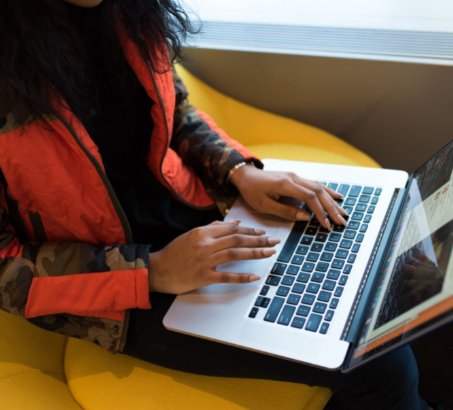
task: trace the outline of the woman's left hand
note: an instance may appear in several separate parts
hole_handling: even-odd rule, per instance
[[[311,209],[322,226],[331,231],[331,225],[327,215],[337,224],[347,225],[342,216],[348,216],[347,212],[342,208],[338,204],[334,199],[339,199],[343,196],[317,182],[304,179],[291,172],[276,172],[260,170],[251,165],[241,166],[232,176],[230,182],[235,185],[247,203],[258,212],[273,214],[289,220],[308,220],[312,217],[302,209],[277,202],[281,196],[292,197],[306,203]]]

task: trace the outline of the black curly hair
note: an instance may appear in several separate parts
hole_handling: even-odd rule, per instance
[[[56,112],[49,101],[49,96],[56,93],[65,99],[78,117],[88,117],[95,93],[94,79],[91,74],[92,56],[95,54],[108,61],[110,69],[106,70],[104,79],[116,87],[127,91],[132,73],[128,68],[116,32],[119,25],[138,46],[141,53],[153,70],[158,71],[150,58],[155,56],[154,47],[148,47],[149,43],[162,52],[169,47],[173,61],[182,59],[182,45],[188,36],[199,31],[192,23],[178,1],[168,0],[105,0],[94,8],[84,8],[58,1],[59,8],[47,0],[0,0],[0,100],[12,113],[17,122],[21,124],[27,120],[39,118],[42,114]]]

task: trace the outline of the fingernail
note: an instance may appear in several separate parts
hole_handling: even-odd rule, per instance
[[[311,216],[308,213],[300,211],[296,213],[296,219],[299,221],[307,221],[311,220]]]
[[[261,279],[260,276],[255,275],[251,275],[250,277],[249,275],[249,282],[252,282],[257,281]]]
[[[332,229],[330,222],[328,218],[326,218],[325,221],[326,227],[329,231],[329,233]]]
[[[260,235],[262,235],[266,233],[266,231],[259,229],[254,229],[255,234]]]
[[[264,249],[263,252],[263,254],[267,257],[271,256],[276,253],[276,250],[274,249]]]
[[[281,242],[282,241],[278,238],[268,238],[268,243],[273,246],[274,245],[275,245]]]
[[[347,226],[347,223],[344,219],[340,214],[337,214],[337,216],[341,223],[345,226]]]

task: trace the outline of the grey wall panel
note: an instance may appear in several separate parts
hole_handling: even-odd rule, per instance
[[[194,61],[183,63],[192,73],[221,92],[256,107],[279,114],[319,127],[336,135],[372,156],[384,167],[402,169],[411,172],[453,137],[453,67],[419,64],[263,53],[203,49],[187,49],[188,57]]]

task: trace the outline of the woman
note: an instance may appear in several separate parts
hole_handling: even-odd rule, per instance
[[[238,221],[224,224],[221,213],[239,191],[251,207],[261,212],[274,214],[292,220],[309,219],[307,212],[276,202],[280,196],[291,196],[308,203],[323,227],[332,229],[326,214],[337,224],[345,224],[346,212],[334,201],[341,196],[320,184],[286,173],[261,171],[262,163],[238,143],[226,136],[206,114],[196,111],[188,102],[186,88],[171,69],[170,49],[174,60],[181,57],[180,39],[194,31],[183,11],[172,0],[0,0],[0,140],[2,180],[0,307],[43,328],[96,343],[113,353],[122,353],[179,370],[210,375],[274,379],[330,387],[347,409],[428,409],[417,393],[418,372],[411,350],[407,347],[348,375],[326,371],[166,331],[161,322],[175,295],[214,283],[244,283],[260,279],[256,275],[216,272],[217,265],[235,260],[265,258],[274,254],[278,239],[264,236],[264,232],[240,226]]]

